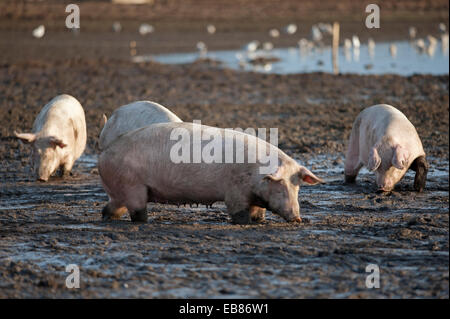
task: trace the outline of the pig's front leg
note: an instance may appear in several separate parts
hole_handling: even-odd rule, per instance
[[[414,189],[419,192],[423,191],[425,187],[426,181],[429,165],[424,156],[421,156],[416,159],[415,159],[410,167],[410,168],[416,172],[414,182]]]
[[[243,225],[248,224],[260,223],[265,221],[265,213],[266,209],[256,206],[250,206],[249,208],[243,207],[239,208],[233,207],[237,210],[230,210],[227,205],[227,208],[232,219],[232,224],[239,224]]]
[[[345,171],[344,169],[345,177],[345,183],[354,183],[359,171],[363,166],[360,160],[359,139],[359,129],[360,121],[358,118],[353,125],[345,160]]]
[[[227,207],[227,210],[232,220],[232,224],[251,224],[252,220],[250,210],[250,206],[248,201],[248,197],[241,193],[240,194],[240,190],[235,190],[228,194],[225,199],[225,203]]]
[[[71,175],[71,171],[73,167],[74,163],[74,162],[73,158],[68,158],[65,162],[62,167],[62,172],[61,172],[62,177],[67,177]]]
[[[345,183],[354,183],[359,172],[363,165],[362,163],[354,161],[348,161],[350,162],[346,162],[345,167],[344,173],[345,175]]]
[[[250,208],[250,217],[252,222],[256,223],[260,223],[265,221],[265,215],[266,209],[258,206],[252,205]]]
[[[240,210],[242,211],[234,212],[229,212],[232,220],[232,223],[235,224],[244,225],[251,224],[252,222],[250,214],[251,213],[247,210]]]

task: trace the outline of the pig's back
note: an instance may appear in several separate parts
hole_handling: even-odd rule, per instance
[[[367,108],[361,112],[361,126],[360,124],[361,134],[365,134],[365,141],[366,145],[374,146],[375,144],[384,140],[388,140],[395,144],[397,143],[409,149],[413,154],[422,155],[424,154],[422,143],[414,126],[404,114],[394,107],[386,104],[381,104]]]
[[[380,104],[367,108],[361,112],[361,127],[363,127],[374,132],[374,138],[378,139],[383,136],[397,137],[402,139],[409,138],[416,138],[417,134],[416,129],[404,114],[400,111],[392,106],[385,104]]]
[[[181,119],[172,112],[160,104],[148,101],[138,101],[121,107],[114,111],[110,118],[106,123],[100,135],[99,144],[100,149],[104,149],[113,141],[118,137],[126,133],[152,124],[172,122],[182,122]]]

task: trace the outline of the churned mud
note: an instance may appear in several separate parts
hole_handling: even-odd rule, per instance
[[[265,224],[246,226],[231,225],[223,204],[219,203],[210,208],[149,204],[149,221],[145,224],[133,224],[127,219],[107,223],[100,221],[100,212],[107,199],[95,174],[91,174],[90,161],[77,165],[75,176],[65,181],[55,179],[46,184],[25,180],[4,184],[1,190],[1,257],[0,261],[2,297],[166,297],[235,298],[258,297],[281,298],[326,297],[447,297],[448,290],[448,162],[433,158],[427,190],[422,195],[412,192],[413,174],[408,174],[395,191],[389,194],[375,194],[372,175],[363,172],[358,184],[351,186],[342,185],[342,156],[322,155],[304,162],[327,180],[327,184],[315,187],[302,187],[299,197],[304,224],[288,224],[269,212]],[[65,288],[65,267],[70,264],[80,265],[82,287],[76,291]],[[381,289],[365,288],[366,270],[368,264],[378,264],[381,272]]]
[[[82,41],[70,42],[81,54],[67,54],[66,46],[27,39],[11,45],[0,62],[0,298],[78,298],[141,297],[164,298],[303,298],[307,297],[328,298],[449,298],[449,97],[448,76],[417,75],[406,77],[393,75],[363,76],[350,74],[336,76],[320,73],[289,75],[262,74],[221,69],[208,59],[187,65],[168,66],[150,62],[133,64],[118,51],[117,56],[102,47],[96,57],[91,43],[85,48]],[[280,148],[325,180],[326,184],[302,187],[299,194],[303,224],[290,224],[268,211],[266,223],[246,226],[232,225],[223,203],[216,203],[213,208],[148,204],[149,222],[144,224],[132,224],[127,215],[121,221],[101,222],[101,211],[107,200],[96,169],[96,142],[102,113],[109,115],[118,106],[137,100],[151,100],[165,105],[185,121],[201,120],[203,124],[229,128],[278,128]],[[410,171],[392,193],[375,194],[374,175],[363,169],[355,185],[343,184],[344,155],[353,120],[363,108],[378,103],[392,104],[404,112],[416,127],[421,137],[431,166],[425,192],[413,192],[413,175]],[[54,177],[47,183],[36,182],[32,177],[28,159],[31,151],[13,137],[13,130],[24,131],[30,130],[36,114],[54,96],[63,93],[72,94],[85,108],[88,131],[88,144],[84,155],[75,165],[72,176],[65,179]],[[80,289],[67,289],[65,267],[74,263],[80,267]],[[380,268],[380,289],[366,289],[366,266],[374,263]],[[172,43],[176,51],[177,36],[169,32],[168,42],[154,44],[162,52]],[[5,48],[12,37],[0,39],[0,47]],[[109,36],[104,32],[99,43],[106,43]],[[18,25],[12,12],[11,25]],[[2,23],[0,32],[10,32]],[[23,39],[30,35],[19,29]],[[262,27],[251,32],[262,34]],[[240,34],[248,34],[243,26]]]

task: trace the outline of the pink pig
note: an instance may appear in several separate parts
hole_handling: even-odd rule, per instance
[[[366,108],[358,115],[353,125],[345,161],[345,181],[350,183],[354,182],[358,173],[362,166],[366,166],[370,171],[374,171],[376,175],[376,181],[379,191],[391,191],[394,187],[403,177],[409,168],[416,172],[414,184],[415,190],[422,192],[425,186],[428,164],[425,158],[425,153],[421,141],[415,128],[403,113],[389,105],[381,104]]]
[[[43,181],[47,181],[52,174],[60,167],[62,175],[66,175],[70,173],[75,161],[81,156],[85,148],[87,136],[84,110],[79,102],[74,97],[64,94],[55,97],[47,104],[42,109],[35,119],[31,133],[20,133],[14,132],[16,137],[25,143],[31,144],[32,149],[31,163],[38,180]]]
[[[210,205],[218,201],[224,201],[233,223],[246,224],[264,220],[266,208],[279,215],[288,221],[301,222],[299,209],[298,196],[300,183],[315,184],[323,182],[306,168],[300,165],[276,147],[254,136],[237,131],[190,123],[161,123],[151,125],[122,135],[100,154],[98,162],[99,171],[103,185],[110,199],[102,212],[104,220],[117,219],[129,210],[132,221],[146,222],[147,218],[146,203],[153,202],[178,204],[195,203]],[[260,169],[262,165],[260,152],[255,163],[247,161],[250,155],[242,162],[174,162],[174,156],[178,154],[176,144],[186,149],[195,150],[194,136],[197,132],[217,138],[219,146],[242,144],[245,151],[256,145],[265,152],[272,151],[276,162],[271,174],[262,174]],[[185,139],[178,141],[173,140],[175,132],[186,132]],[[207,149],[208,141],[202,139],[201,148],[205,154]],[[193,151],[189,159],[196,157]]]

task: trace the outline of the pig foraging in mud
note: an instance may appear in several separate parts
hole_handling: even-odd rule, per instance
[[[14,132],[15,136],[25,143],[32,145],[31,164],[38,180],[43,181],[47,181],[52,174],[60,167],[63,176],[70,173],[75,161],[80,157],[85,148],[87,135],[84,110],[79,102],[74,97],[64,94],[55,97],[47,104],[43,108],[35,119],[31,133],[20,133]]]
[[[378,191],[391,191],[394,187],[403,177],[408,169],[415,170],[414,190],[422,192],[425,186],[428,167],[422,143],[414,126],[403,113],[389,105],[381,104],[366,108],[359,114],[354,122],[349,142],[345,163],[345,181],[349,183],[354,182],[358,173],[362,166],[366,166],[371,171],[375,171]]]
[[[165,123],[151,125],[128,133],[121,136],[100,154],[98,164],[99,171],[103,185],[110,198],[109,203],[103,208],[102,215],[104,220],[117,219],[129,210],[132,221],[147,222],[146,203],[153,202],[179,204],[199,203],[209,205],[223,200],[234,223],[245,224],[264,220],[266,208],[279,215],[288,221],[301,222],[299,209],[298,196],[300,183],[315,184],[323,181],[276,147],[254,136],[237,131],[206,126],[194,123]],[[229,145],[243,145],[242,149],[248,152],[244,161],[238,161],[238,146],[234,147],[233,160],[224,160],[225,153],[220,153],[215,161],[205,160],[204,156],[210,142],[202,139],[200,145],[196,145],[195,139],[196,133],[205,136],[213,136],[219,147],[226,152]],[[274,154],[275,163],[268,163],[271,173],[261,174],[263,164],[262,155]],[[176,157],[180,150],[177,146],[188,152],[188,161],[183,161]],[[195,149],[201,149],[203,161],[196,161]],[[173,140],[178,133],[185,133],[180,141]],[[257,161],[249,161],[254,154]],[[216,147],[213,153],[221,151]],[[252,153],[257,148],[258,154]]]
[[[104,114],[103,119],[104,125],[99,137],[98,146],[100,151],[104,149],[119,136],[127,132],[156,123],[177,122],[182,122],[181,119],[169,110],[160,104],[148,101],[138,101],[120,107],[114,111],[108,120]]]

